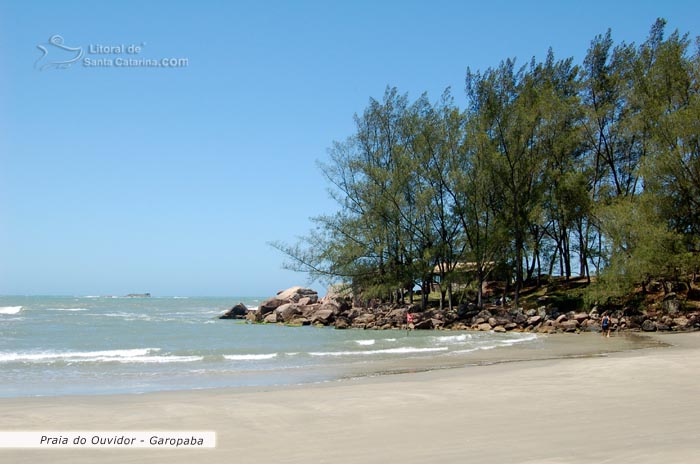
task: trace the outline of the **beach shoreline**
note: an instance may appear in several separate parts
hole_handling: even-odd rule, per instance
[[[53,450],[1,449],[0,458],[5,462],[187,462],[197,461],[220,462],[420,462],[589,462],[691,462],[700,451],[699,412],[693,407],[700,378],[700,332],[651,336],[668,347],[523,362],[496,362],[472,368],[444,369],[392,375],[369,376],[348,381],[284,387],[217,389],[123,395],[45,397],[0,399],[0,431],[60,430],[131,430],[216,431],[217,448],[209,450],[107,450],[101,449]],[[576,345],[576,336],[564,336]]]

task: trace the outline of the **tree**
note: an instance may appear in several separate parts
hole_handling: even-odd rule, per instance
[[[524,275],[523,266],[526,240],[530,225],[531,215],[541,196],[544,176],[544,159],[541,147],[537,142],[542,120],[541,104],[534,60],[529,66],[515,70],[515,60],[505,60],[497,69],[488,69],[484,74],[467,71],[467,93],[479,130],[485,133],[493,142],[495,149],[490,165],[494,179],[499,182],[493,186],[502,195],[498,202],[503,205],[503,222],[507,224],[513,239],[513,265],[515,273],[514,304],[518,305]]]

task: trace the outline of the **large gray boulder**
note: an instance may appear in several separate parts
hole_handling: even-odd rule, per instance
[[[650,319],[646,319],[643,323],[642,326],[642,330],[646,332],[653,332],[657,330],[657,327],[654,321]]]
[[[309,298],[304,304],[312,304],[318,302],[318,294],[315,290],[299,286],[295,286],[282,291],[278,292],[275,298],[282,300],[286,302],[297,303],[300,299],[305,298]]]
[[[276,317],[283,322],[288,323],[298,316],[300,316],[302,313],[297,305],[293,303],[286,303],[274,309],[274,313],[278,316]]]
[[[579,323],[575,320],[567,320],[557,324],[557,327],[562,330],[566,332],[574,332],[578,329]]]
[[[286,322],[298,316],[292,308],[288,306],[281,311],[276,311],[280,307],[290,304],[296,304],[301,301],[306,305],[312,305],[318,301],[318,295],[315,290],[299,286],[295,286],[278,292],[274,297],[268,299],[261,303],[254,317],[255,322],[261,322],[266,320],[267,315],[275,311],[277,320]]]
[[[246,319],[249,310],[243,303],[239,303],[219,316],[219,319]]]
[[[320,309],[315,312],[311,320],[311,324],[318,324],[327,325],[334,321],[334,310],[325,308],[327,309]]]

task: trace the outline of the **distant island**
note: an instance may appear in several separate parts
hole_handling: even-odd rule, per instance
[[[131,293],[133,294],[128,294],[124,296],[127,298],[150,298],[152,294],[148,293],[139,293],[141,294]]]

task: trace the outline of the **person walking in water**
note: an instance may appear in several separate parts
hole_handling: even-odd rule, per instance
[[[611,321],[609,316],[606,311],[603,315],[601,323],[602,327],[602,332],[603,336],[610,337],[611,325]]]

